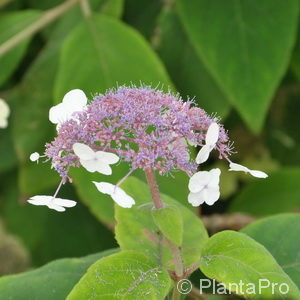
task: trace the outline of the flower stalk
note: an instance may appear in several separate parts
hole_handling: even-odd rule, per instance
[[[156,180],[155,175],[152,169],[148,169],[144,171],[146,172],[145,173],[148,184],[150,188],[151,194],[154,204],[155,209],[159,209],[163,208],[163,204],[161,200],[160,195],[159,188]]]
[[[145,172],[146,178],[149,185],[152,197],[154,204],[154,209],[159,209],[163,208],[163,203],[161,199],[158,185],[156,180],[155,175],[152,169],[146,169]],[[178,247],[174,244],[168,239],[166,239],[172,254],[175,271],[175,274],[177,279],[183,278],[184,274],[184,267],[182,259],[181,254],[180,248]],[[180,294],[177,288],[177,282],[175,279],[175,285],[173,291],[172,299],[175,300],[179,300],[180,298]]]

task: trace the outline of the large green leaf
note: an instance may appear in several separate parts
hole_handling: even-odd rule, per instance
[[[245,212],[257,216],[262,216],[275,213],[288,212],[299,209],[300,205],[300,187],[299,183],[300,173],[300,168],[287,168],[270,174],[269,179],[261,180],[255,180],[246,185],[246,186],[232,202],[230,208],[231,212],[240,211]]]
[[[273,299],[278,297],[281,299],[293,299],[295,300],[300,298],[300,293],[296,285],[282,269],[270,253],[260,244],[251,238],[244,234],[232,231],[223,231],[211,237],[205,245],[202,254],[200,268],[203,273],[210,278],[213,278],[222,283],[228,288],[232,285],[231,291],[244,296],[255,299]],[[279,287],[282,283],[289,286],[289,293],[285,295],[280,293]],[[266,281],[270,281],[270,287],[259,290],[259,286],[267,285]],[[255,286],[255,290],[248,290],[249,284]],[[272,293],[272,284],[278,284],[274,288]],[[264,283],[259,284],[260,280],[264,280]],[[239,286],[240,281],[245,285]],[[234,282],[238,286],[233,286]],[[285,292],[286,288],[281,289]]]
[[[101,258],[116,252],[118,250],[109,250],[80,258],[70,258],[60,259],[49,263],[35,270],[17,275],[13,275],[2,277],[0,280],[0,294],[3,299],[24,300],[64,300],[75,285],[84,274],[90,265]]]
[[[265,246],[277,261],[282,268],[298,286],[300,289],[300,246],[299,242],[300,230],[300,214],[281,214],[262,219],[255,222],[242,229],[242,232],[247,234],[261,244]]]
[[[157,226],[164,236],[177,246],[181,246],[182,245],[183,233],[183,221],[180,210],[175,206],[168,206],[168,205],[164,207],[159,209],[152,209],[152,214],[154,222]]]
[[[29,25],[38,18],[41,14],[37,11],[31,10],[25,10],[21,11],[0,13],[0,45],[4,43],[12,37],[18,33],[25,27]],[[0,57],[0,70],[1,68],[0,77],[0,86],[6,81],[18,65],[24,54],[28,44],[31,38],[27,38],[7,53]]]
[[[114,299],[145,299],[158,300],[163,299],[169,292],[171,285],[171,280],[167,272],[163,270],[156,264],[155,260],[151,259],[142,253],[135,251],[124,251],[101,259],[92,265],[74,288],[67,298],[68,300],[97,299],[105,299],[109,300]]]
[[[160,33],[158,49],[158,53],[165,64],[168,71],[172,79],[182,96],[186,97],[188,96],[192,98],[195,97],[195,100],[201,108],[205,109],[209,113],[217,113],[218,116],[225,116],[228,114],[230,107],[228,100],[209,73],[196,53],[182,28],[177,15],[174,11],[171,10],[162,14],[159,23]]]
[[[60,99],[68,91],[74,88],[78,88],[82,89],[89,95],[102,92],[117,85],[128,84],[140,84],[141,82],[154,85],[163,84],[170,85],[170,82],[162,64],[146,42],[136,31],[118,21],[111,18],[99,15],[95,15],[87,21],[79,25],[69,36],[66,40],[63,46],[59,71],[56,79],[55,92],[56,99]]]
[[[234,0],[222,1],[200,0],[177,0],[178,10],[186,30],[200,58],[217,81],[247,124],[254,132],[258,132],[261,128],[271,100],[276,88],[288,65],[290,56],[296,35],[298,11],[298,0],[283,1],[279,0],[265,0],[260,2],[249,0]]]
[[[152,202],[149,187],[144,183],[136,178],[132,177],[127,179],[121,187],[135,199],[136,203],[132,208],[128,209],[117,206],[115,207],[117,224],[116,229],[116,238],[120,246],[124,250],[139,250],[156,257],[164,262],[169,262],[170,258],[169,249],[161,239],[161,235],[158,233],[159,229],[154,222],[151,214]],[[188,209],[176,201],[166,195],[162,195],[162,201],[168,205],[178,207],[182,215],[183,221],[183,230],[182,255],[185,265],[187,266],[197,261],[200,257],[203,244],[207,239],[207,233],[200,219]]]
[[[124,0],[108,0],[110,1],[104,0],[101,9],[101,13],[102,13],[109,16],[117,18],[121,18],[123,13],[124,7]]]

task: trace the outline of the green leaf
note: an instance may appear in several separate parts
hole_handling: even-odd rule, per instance
[[[295,284],[281,268],[271,254],[261,245],[251,238],[244,234],[232,231],[223,231],[211,237],[205,245],[202,254],[200,264],[200,268],[203,273],[210,278],[213,278],[222,283],[229,289],[229,284],[232,284],[232,290],[238,294],[249,297],[252,299],[273,299],[277,296],[281,299],[298,299],[300,296],[300,292]],[[279,286],[284,283],[288,285],[289,289],[289,293],[285,295],[280,294]],[[259,284],[260,280],[268,280],[270,283],[270,287],[261,289],[259,296]],[[255,285],[255,293],[248,289],[249,285]],[[279,284],[273,288],[275,293],[272,293],[272,284]],[[239,282],[242,281],[244,285],[240,287]],[[239,286],[233,286],[234,283]],[[266,285],[266,281],[262,284]]]
[[[73,287],[85,273],[89,266],[99,259],[118,251],[114,249],[113,250],[109,250],[81,258],[70,258],[60,259],[49,263],[35,270],[17,275],[5,276],[0,279],[0,294],[4,299],[23,300],[41,299],[46,300],[64,300],[72,289]]]
[[[179,14],[187,32],[199,56],[251,130],[256,133],[261,130],[271,99],[287,67],[296,36],[298,12],[298,0],[283,1],[279,0],[266,0],[259,3],[251,0],[235,0],[221,1],[199,0],[177,0]]]
[[[117,18],[121,18],[123,13],[124,1],[125,0],[105,0],[101,8],[101,13],[102,13],[109,16]]]
[[[142,253],[135,251],[124,251],[101,259],[92,265],[74,288],[67,298],[68,300],[97,299],[105,299],[109,300],[114,299],[149,299],[156,300],[163,299],[169,292],[171,284],[171,280],[167,272],[159,268],[157,263]]]
[[[227,98],[218,86],[205,67],[193,48],[184,31],[176,13],[173,10],[162,13],[159,24],[160,31],[159,42],[157,50],[167,69],[174,83],[183,97],[195,97],[195,100],[201,108],[205,109],[208,113],[217,113],[218,116],[224,117],[229,113],[230,105]],[[175,35],[177,39],[173,39]]]
[[[242,229],[242,232],[254,239],[261,244],[265,246],[274,257],[278,263],[282,268],[298,286],[300,289],[300,246],[298,242],[300,234],[300,214],[281,214],[262,219],[255,222]]]
[[[68,91],[74,88],[78,88],[82,89],[89,95],[102,92],[117,85],[128,84],[140,84],[141,82],[155,86],[159,84],[171,85],[168,76],[162,64],[146,42],[137,32],[117,20],[107,17],[99,15],[95,15],[86,22],[79,25],[69,36],[64,43],[62,51],[59,71],[56,79],[55,92],[55,98],[60,99]]]
[[[115,214],[117,223],[116,228],[116,238],[120,246],[124,250],[137,250],[145,252],[152,256],[159,258],[165,263],[169,262],[170,258],[169,248],[165,244],[162,239],[158,228],[154,222],[151,214],[152,202],[149,187],[145,183],[134,177],[130,177],[122,184],[122,188],[135,199],[136,203],[132,208],[128,209],[115,205]],[[208,236],[205,227],[199,218],[188,209],[173,199],[167,196],[162,194],[162,199],[164,203],[170,206],[176,206],[181,212],[183,220],[183,240],[181,249],[185,266],[188,266],[198,260],[199,260],[203,243],[207,240]]]
[[[269,178],[262,180],[255,180],[246,185],[246,186],[232,202],[230,208],[231,213],[232,212],[240,211],[249,213],[255,216],[264,216],[270,214],[285,212],[290,212],[299,208],[300,206],[299,198],[300,188],[299,182],[300,174],[300,168],[286,168],[270,174]]]
[[[166,206],[160,209],[152,209],[152,211],[151,212],[155,223],[164,236],[176,245],[179,246],[183,245],[182,244],[183,232],[183,221],[181,213],[178,208],[179,207],[171,206]]]
[[[27,26],[37,19],[40,15],[39,11],[29,10],[23,10],[16,12],[5,12],[0,14],[0,45],[4,43],[18,33]],[[25,53],[28,44],[31,38],[27,38],[1,57],[0,58],[0,66],[1,70],[0,75],[0,86],[6,81],[16,68]]]

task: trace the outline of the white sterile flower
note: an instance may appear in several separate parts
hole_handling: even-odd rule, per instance
[[[205,201],[208,205],[212,205],[218,200],[220,196],[219,183],[221,171],[217,168],[208,171],[201,171],[196,173],[190,178],[188,187],[189,187],[190,192],[188,196],[188,202],[194,206],[198,206],[204,203]]]
[[[135,200],[133,198],[126,194],[126,192],[120,188],[110,183],[106,182],[95,182],[93,181],[99,191],[102,193],[110,195],[115,202],[120,206],[126,208],[130,208],[135,204]]]
[[[110,166],[110,164],[114,164],[118,162],[119,158],[116,154],[108,152],[100,151],[95,152],[88,146],[84,144],[80,143],[75,143],[73,146],[74,153],[78,156],[81,164],[87,171],[92,172],[96,172],[96,171],[105,175],[110,175],[112,174],[112,170]]]
[[[9,107],[6,102],[2,99],[0,99],[0,128],[6,128],[8,124],[8,122],[7,120],[10,113],[10,111]]]
[[[208,128],[205,140],[205,144],[200,150],[196,158],[196,163],[200,164],[206,161],[207,161],[208,158],[210,153],[214,148],[215,147],[219,137],[219,125],[216,123],[212,123]]]
[[[69,91],[63,98],[62,102],[51,108],[49,112],[49,119],[52,123],[57,124],[58,124],[58,128],[64,122],[70,119],[72,119],[72,116],[74,112],[78,112],[83,110],[87,104],[87,98],[85,94],[82,90],[78,89],[74,89],[74,90]]]
[[[229,171],[242,171],[246,173],[248,173],[255,177],[260,178],[267,178],[268,176],[267,174],[261,171],[257,170],[252,170],[242,165],[231,162],[230,163],[229,167]]]
[[[37,152],[35,152],[31,154],[30,157],[29,157],[32,162],[38,161],[40,157],[40,154]]]
[[[34,196],[32,197],[28,200],[26,201],[29,202],[31,204],[39,206],[46,206],[51,209],[61,212],[65,211],[65,207],[74,207],[77,203],[74,201],[65,199],[57,198],[51,196],[37,195],[39,196]]]

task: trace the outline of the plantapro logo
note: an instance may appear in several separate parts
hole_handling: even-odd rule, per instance
[[[208,290],[213,294],[226,295],[230,294],[249,295],[264,295],[268,294],[276,296],[283,296],[288,294],[290,289],[289,285],[286,283],[278,283],[272,282],[267,279],[259,279],[258,283],[252,283],[248,282],[246,283],[241,280],[237,283],[228,283],[226,286],[222,283],[217,282],[216,280],[204,279],[200,279],[200,294],[204,294],[208,292]],[[287,299],[285,296],[281,298]]]

